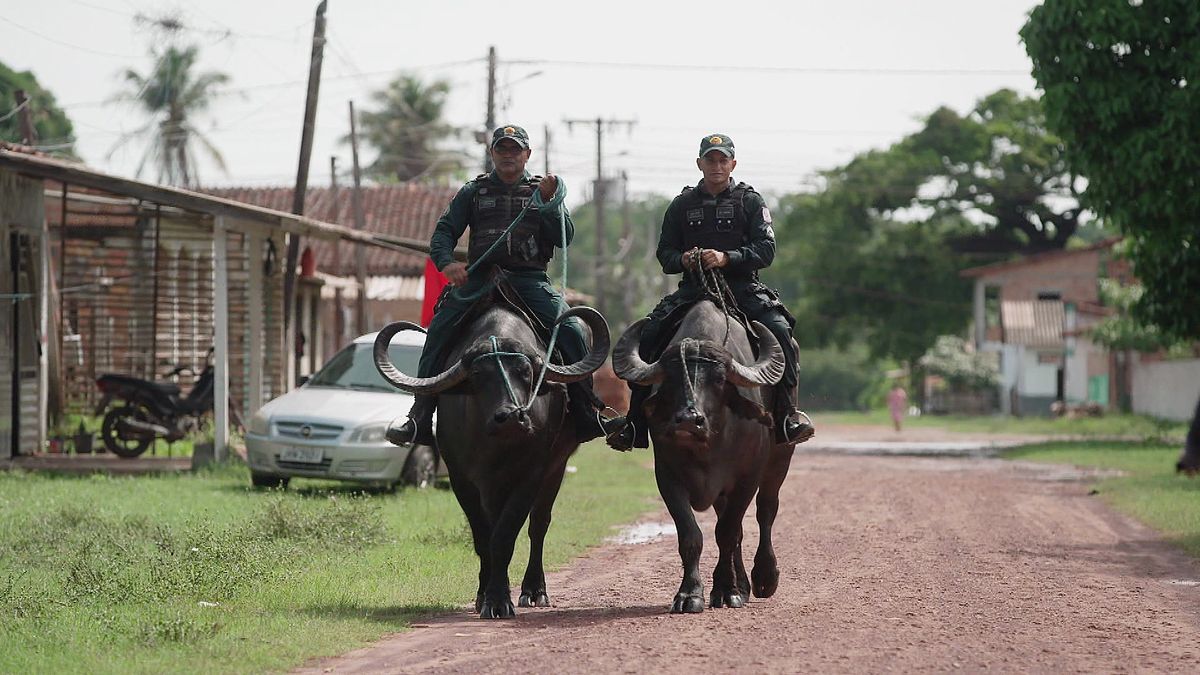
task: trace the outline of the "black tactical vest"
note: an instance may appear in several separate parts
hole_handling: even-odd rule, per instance
[[[684,207],[683,248],[687,250],[694,248],[705,248],[723,251],[735,250],[745,244],[748,224],[743,204],[744,194],[754,188],[740,181],[734,188],[716,198],[692,186],[685,187],[681,195]]]
[[[523,179],[511,187],[490,180],[487,173],[474,179],[478,185],[473,201],[468,248],[468,261],[473,264],[497,241],[525,206],[529,204],[524,216],[505,239],[489,254],[485,263],[505,268],[538,269],[545,270],[552,255],[553,245],[541,236],[541,219],[536,208],[530,203],[538,183],[538,177]]]

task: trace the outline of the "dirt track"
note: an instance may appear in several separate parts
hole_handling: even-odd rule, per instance
[[[1200,566],[1159,541],[1153,532],[1109,511],[1089,490],[1079,474],[1057,468],[987,459],[888,458],[801,454],[793,460],[775,530],[782,579],[777,595],[739,609],[706,610],[702,615],[672,616],[666,613],[679,582],[679,563],[673,534],[646,544],[608,544],[547,579],[554,608],[521,610],[516,621],[484,622],[466,612],[432,619],[367,649],[310,664],[306,672],[705,672],[896,671],[1195,672],[1200,655]],[[706,588],[715,557],[711,512],[704,515]],[[758,535],[751,515],[746,516],[748,564]],[[670,522],[664,510],[648,522]]]

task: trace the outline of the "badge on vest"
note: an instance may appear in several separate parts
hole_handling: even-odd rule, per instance
[[[686,219],[688,220],[688,224],[692,227],[699,227],[702,225],[704,217],[704,212],[702,208],[690,209],[686,211]]]
[[[496,208],[497,204],[497,199],[494,197],[488,197],[486,198],[480,198],[478,201],[480,209],[491,209]]]

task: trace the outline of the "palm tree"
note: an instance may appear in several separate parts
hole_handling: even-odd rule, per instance
[[[226,74],[212,71],[197,74],[194,70],[199,50],[195,45],[180,47],[170,43],[164,48],[151,48],[151,54],[155,61],[154,69],[146,76],[130,68],[121,75],[128,87],[128,95],[151,118],[145,126],[122,136],[114,150],[130,138],[139,136],[147,138],[147,148],[136,170],[139,178],[148,163],[152,161],[157,167],[157,178],[159,182],[186,187],[196,187],[199,183],[194,146],[199,145],[222,170],[227,170],[219,150],[191,123],[194,118],[208,109],[216,89],[230,80]]]
[[[436,181],[462,171],[467,157],[463,152],[439,148],[447,138],[458,136],[459,130],[443,121],[443,112],[451,84],[441,79],[427,85],[413,75],[403,75],[392,81],[383,89],[373,93],[371,99],[378,107],[374,110],[365,110],[360,115],[364,140],[378,151],[378,156],[367,170],[369,174],[379,179]]]

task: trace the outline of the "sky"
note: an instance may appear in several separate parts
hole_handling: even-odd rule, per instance
[[[445,113],[450,123],[468,129],[484,129],[488,47],[498,50],[498,122],[524,125],[533,139],[532,172],[544,172],[544,133],[550,132],[550,170],[564,178],[573,204],[588,198],[596,171],[596,124],[566,125],[565,119],[632,122],[605,126],[602,163],[605,176],[626,176],[630,193],[672,195],[700,178],[694,162],[701,137],[716,132],[731,135],[737,147],[737,178],[772,196],[813,189],[818,171],[831,169],[872,148],[884,148],[920,127],[922,118],[943,105],[964,113],[981,97],[1004,86],[1031,96],[1036,90],[1019,34],[1033,0],[812,0],[760,1],[487,3],[472,1],[328,0],[327,41],[309,185],[328,184],[330,156],[338,157],[339,173],[350,168],[348,101],[369,109],[370,94],[401,73],[448,80],[453,85]],[[118,75],[128,68],[150,72],[149,46],[161,36],[134,17],[178,12],[187,28],[182,37],[201,46],[200,69],[225,72],[232,80],[207,114],[195,123],[224,155],[228,174],[202,160],[200,174],[204,185],[294,185],[316,1],[193,0],[187,4],[157,0],[0,0],[0,61],[17,70],[31,70],[54,95],[75,124],[77,151],[89,165],[132,177],[145,147],[123,135],[146,122],[129,103],[110,101],[124,89]],[[469,150],[482,162],[482,145]],[[12,104],[0,101],[0,115]]]

